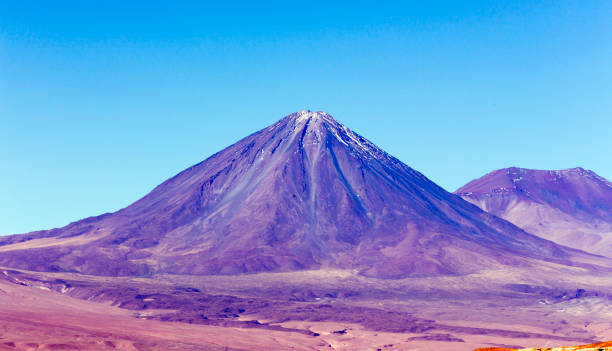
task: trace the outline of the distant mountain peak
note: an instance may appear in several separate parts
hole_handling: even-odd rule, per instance
[[[512,167],[504,168],[490,172],[490,174],[501,172],[505,172],[508,174],[525,174],[531,172],[547,172],[551,174],[578,174],[582,175],[592,173],[592,171],[579,167],[570,168],[557,170],[545,170],[524,168],[513,166]]]
[[[600,254],[612,256],[612,183],[594,172],[580,167],[557,170],[536,170],[511,167],[494,171],[472,181],[458,189],[455,193],[485,210],[510,221],[527,231],[562,244]]]
[[[528,186],[524,179],[538,179],[538,182],[553,183],[565,182],[573,183],[578,182],[578,179],[584,178],[607,185],[608,187],[612,187],[612,183],[606,179],[589,170],[579,167],[557,170],[545,170],[521,168],[513,166],[492,171],[480,178],[473,180],[455,191],[457,195],[482,195],[517,191],[521,192],[525,195],[530,195],[529,191],[524,191]]]

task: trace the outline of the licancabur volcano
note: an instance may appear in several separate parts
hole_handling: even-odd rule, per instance
[[[203,275],[290,271],[324,268],[353,269],[364,275],[387,278],[470,273],[486,267],[505,266],[527,266],[550,262],[573,266],[598,265],[598,258],[553,243],[527,233],[506,221],[485,212],[444,189],[340,123],[326,113],[305,110],[286,116],[276,123],[241,140],[164,182],[140,200],[117,212],[80,220],[62,228],[0,238],[0,265],[39,271],[62,271],[101,275],[147,275],[155,273],[170,273]]]

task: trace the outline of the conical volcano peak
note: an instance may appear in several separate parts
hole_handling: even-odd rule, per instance
[[[564,248],[530,235],[447,192],[427,178],[335,120],[327,112],[304,110],[286,116],[274,124],[244,138],[162,183],[144,197],[118,212],[79,221],[59,229],[0,239],[0,265],[28,269],[78,272],[103,275],[138,275],[165,273],[213,275],[327,268],[355,269],[364,274],[379,277],[404,277],[412,275],[455,274],[472,272],[492,264],[528,264],[524,257],[569,264],[573,254]],[[50,247],[32,239],[52,237],[59,244]]]
[[[336,146],[348,148],[351,152],[365,159],[378,159],[386,162],[391,161],[395,163],[395,159],[369,141],[353,131],[332,117],[329,113],[322,111],[301,110],[290,115],[281,120],[285,122],[293,131],[293,135],[297,136],[303,143],[303,145],[326,145],[330,147]]]
[[[296,131],[301,130],[305,128],[309,131],[321,131],[325,129],[324,125],[332,126],[336,128],[343,127],[340,123],[335,120],[332,116],[325,112],[321,111],[316,112],[309,110],[302,110],[288,116],[289,120],[294,123],[294,128]]]
[[[298,120],[319,119],[326,119],[330,121],[335,121],[331,115],[324,111],[317,111],[305,110],[301,110],[289,116],[292,117]]]

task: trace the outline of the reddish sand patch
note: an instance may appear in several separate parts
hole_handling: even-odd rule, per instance
[[[603,351],[612,350],[612,341],[608,341],[610,342],[597,343],[585,345],[577,346],[564,347],[546,348],[531,348],[521,349],[499,348],[479,348],[474,351],[574,351],[578,350],[589,351]]]

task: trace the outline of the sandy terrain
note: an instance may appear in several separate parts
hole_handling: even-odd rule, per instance
[[[536,275],[527,269],[508,271],[494,269],[467,276],[390,280],[364,277],[351,271],[326,270],[229,276],[195,276],[163,275],[146,278],[104,277],[67,273],[42,273],[6,269],[0,271],[0,346],[9,349],[42,349],[213,350],[234,349],[257,350],[437,350],[470,351],[480,347],[552,347],[584,344],[612,339],[612,308],[609,302],[612,283],[609,278],[578,270],[567,271],[551,265]]]
[[[498,348],[481,348],[474,351],[579,351],[607,351],[612,350],[612,342],[604,342],[602,343],[598,343],[578,346],[566,347],[542,348],[528,348],[517,350],[518,349]]]
[[[133,317],[133,312],[104,304],[78,300],[53,291],[18,285],[0,281],[0,349],[15,350],[155,350],[311,350],[320,349],[321,341],[314,337],[296,333],[280,332],[265,330],[232,328],[138,319]]]

